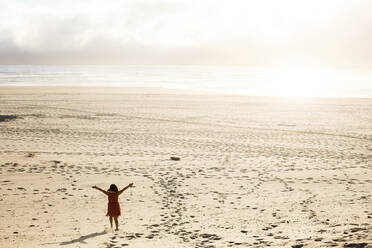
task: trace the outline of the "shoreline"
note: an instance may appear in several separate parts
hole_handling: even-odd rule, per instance
[[[251,98],[276,99],[291,100],[295,101],[330,100],[364,100],[368,101],[372,99],[372,97],[303,97],[285,96],[263,95],[251,95],[228,93],[222,93],[214,91],[210,91],[182,89],[159,87],[146,87],[124,86],[92,86],[76,85],[78,86],[70,85],[55,85],[51,86],[43,85],[31,85],[27,86],[23,85],[13,85],[9,86],[0,84],[0,89],[4,88],[12,91],[21,89],[22,90],[30,89],[31,91],[35,89],[46,89],[53,92],[53,89],[57,89],[62,90],[69,88],[79,91],[84,89],[86,91],[88,89],[93,92],[98,89],[105,90],[111,93],[110,90],[118,89],[122,90],[124,89],[129,91],[124,93],[132,94],[136,94],[141,93],[145,94],[152,93],[168,94],[191,95],[201,95],[221,97]]]

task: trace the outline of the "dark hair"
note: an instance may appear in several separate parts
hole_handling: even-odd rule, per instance
[[[116,185],[115,184],[111,184],[109,189],[107,190],[113,192],[118,192],[118,189]]]

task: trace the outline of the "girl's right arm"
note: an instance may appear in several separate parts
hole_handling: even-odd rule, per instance
[[[96,189],[107,195],[108,195],[108,192],[96,186],[91,187],[94,189]]]
[[[130,183],[129,185],[125,187],[117,193],[119,193],[119,195],[123,193],[124,191],[130,187],[133,187],[133,183]]]

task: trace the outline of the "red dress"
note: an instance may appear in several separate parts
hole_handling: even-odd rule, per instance
[[[118,193],[110,192],[109,191],[108,198],[108,210],[106,216],[115,217],[117,217],[121,215],[121,210],[120,205],[118,199],[119,195]]]

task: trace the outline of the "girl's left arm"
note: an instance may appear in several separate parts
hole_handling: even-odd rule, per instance
[[[96,186],[91,187],[94,189],[96,189],[107,195],[108,195],[108,192]]]

